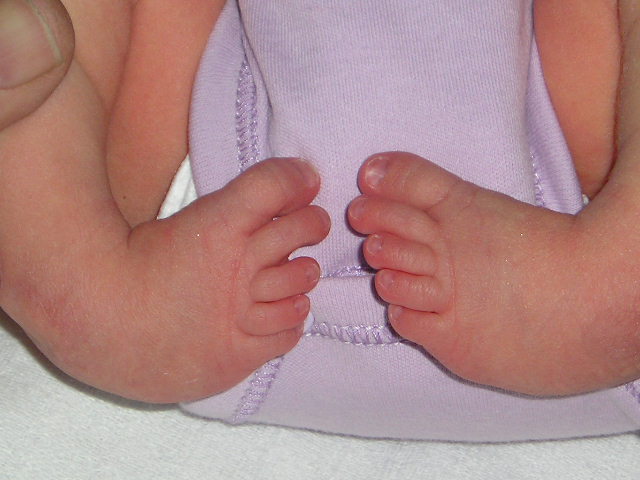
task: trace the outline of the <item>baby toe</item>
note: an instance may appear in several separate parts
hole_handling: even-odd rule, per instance
[[[413,154],[402,152],[388,152],[374,155],[365,161],[360,170],[358,180],[361,191],[367,195],[380,196],[425,210],[429,209],[448,197],[450,191],[463,181],[460,178],[425,159]]]
[[[273,302],[265,303],[257,303],[252,306],[246,316],[239,321],[238,327],[244,332],[250,335],[259,336],[269,336],[301,327],[309,313],[310,307],[310,302],[307,296],[302,295],[298,295]]]
[[[431,352],[431,347],[434,342],[443,337],[442,333],[438,331],[442,325],[444,320],[439,314],[431,312],[416,311],[396,305],[389,305],[387,313],[388,319],[395,332],[402,337],[424,347],[426,350]]]
[[[243,353],[248,362],[257,367],[267,362],[285,354],[292,350],[299,343],[304,331],[304,318],[292,328],[279,330],[274,329],[274,333],[269,333],[265,330],[266,334],[262,335],[258,334],[245,334],[242,344]]]
[[[258,272],[254,277],[251,283],[251,293],[252,299],[256,302],[272,302],[296,295],[306,293],[313,289],[320,279],[320,268],[316,261],[307,257],[300,257],[275,267],[267,268]]]
[[[274,265],[289,257],[291,253],[299,248],[319,243],[326,237],[330,229],[330,220],[326,211],[317,206],[309,206],[271,221],[253,234],[249,247],[249,251],[255,259],[255,264],[262,268]]]
[[[317,194],[320,184],[320,178],[317,171],[307,162],[300,159],[288,158],[272,158],[259,162],[234,179],[216,195],[217,201],[222,204],[224,210],[230,212],[243,231],[252,232],[274,218],[296,210],[309,204]]]
[[[351,227],[360,233],[365,234],[380,232],[387,232],[404,239],[427,244],[435,242],[439,237],[440,230],[438,224],[427,213],[409,205],[377,197],[362,196],[355,199],[348,208],[348,219]]]
[[[431,276],[415,275],[399,271],[383,269],[375,275],[375,285],[377,293],[384,301],[418,311],[425,312],[441,312],[448,308],[450,303],[450,296],[439,280]]]
[[[368,237],[363,246],[363,253],[368,264],[375,269],[388,269],[400,271],[414,275],[431,276],[435,274],[437,269],[437,263],[435,254],[432,248],[427,245],[421,243],[408,241],[390,234],[375,234]]]

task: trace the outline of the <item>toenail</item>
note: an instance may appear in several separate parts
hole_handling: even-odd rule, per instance
[[[305,323],[301,323],[300,325],[295,328],[295,332],[300,338],[304,333],[305,327]]]
[[[398,305],[389,305],[387,310],[388,318],[392,321],[397,319],[402,313],[403,309],[404,308]]]
[[[388,271],[381,271],[376,275],[378,284],[385,289],[389,289],[393,284],[395,280],[395,273]]]
[[[308,300],[305,296],[300,296],[294,300],[294,308],[299,315],[306,315],[306,314],[308,310]]]
[[[366,200],[362,198],[358,198],[351,203],[349,210],[351,217],[357,220],[361,219],[364,213],[365,205]]]
[[[318,184],[319,174],[316,168],[309,162],[303,159],[299,158],[295,160],[297,169],[302,175],[304,179],[304,183],[309,187],[314,187]]]
[[[319,267],[315,264],[312,264],[305,268],[305,275],[309,283],[315,283],[318,279],[320,275],[320,271]]]
[[[381,251],[382,250],[383,242],[382,237],[376,234],[370,236],[367,242],[367,249],[370,253],[375,254]]]
[[[368,165],[367,165],[364,177],[366,183],[373,188],[376,188],[380,183],[386,174],[388,167],[388,159],[384,155],[379,157],[375,157],[369,161]]]

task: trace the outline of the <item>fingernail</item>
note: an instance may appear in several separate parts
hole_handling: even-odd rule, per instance
[[[31,0],[5,0],[0,3],[0,88],[5,89],[15,87],[34,79],[47,72],[63,62],[63,58],[54,36],[45,19]]]
[[[357,220],[361,219],[364,213],[365,206],[366,200],[362,198],[358,198],[352,202],[349,208],[349,210],[351,217]]]
[[[382,237],[376,234],[370,236],[367,242],[367,248],[369,252],[375,254],[381,251],[382,249],[383,244]]]
[[[297,167],[300,172],[304,178],[305,184],[310,187],[315,187],[318,183],[319,178],[319,174],[317,170],[314,165],[307,161],[303,159],[296,159],[297,163]]]
[[[380,183],[386,174],[388,167],[388,159],[383,156],[378,156],[380,157],[375,157],[370,160],[369,161],[365,172],[364,179],[367,184],[373,188],[376,188]]]

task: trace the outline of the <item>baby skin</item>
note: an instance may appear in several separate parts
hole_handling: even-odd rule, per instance
[[[38,111],[0,133],[2,172],[0,183],[0,304],[56,365],[79,380],[125,397],[154,402],[187,401],[218,393],[238,383],[265,362],[294,348],[310,306],[306,295],[319,280],[319,265],[311,258],[288,259],[293,250],[322,241],[329,229],[329,219],[322,208],[310,205],[320,187],[320,179],[310,165],[297,159],[268,159],[251,168],[221,190],[203,198],[169,219],[158,221],[153,218],[175,169],[186,153],[186,127],[190,90],[202,48],[224,0],[198,0],[141,2],[64,0],[63,4],[76,22],[76,51],[61,86]],[[530,394],[568,394],[616,385],[640,376],[637,287],[640,276],[637,179],[638,141],[631,133],[640,129],[634,92],[640,91],[640,75],[630,68],[622,90],[617,164],[608,182],[587,209],[576,217],[552,213],[468,184],[424,160],[405,153],[380,154],[365,162],[358,179],[363,194],[349,209],[351,226],[369,236],[364,245],[365,258],[376,269],[377,292],[389,303],[390,322],[400,334],[424,347],[450,370],[470,380]],[[593,152],[612,151],[611,128],[589,127],[587,136],[572,119],[592,116],[602,91],[587,92],[589,107],[576,111],[568,100],[564,127],[577,163],[591,195],[600,190],[609,164],[593,161]],[[582,12],[607,2],[547,1],[553,6],[574,4]],[[71,35],[61,23],[55,32],[63,52]],[[635,19],[632,2],[622,2],[626,18]],[[628,56],[640,50],[630,36]],[[569,96],[560,91],[557,107]]]
[[[53,242],[68,242],[76,235],[83,245],[66,251],[65,262],[56,262],[50,251],[22,256],[4,263],[4,277],[9,287],[3,290],[2,304],[21,324],[42,352],[68,374],[95,387],[130,398],[162,403],[199,398],[229,389],[266,362],[291,350],[298,343],[310,305],[306,295],[319,281],[320,269],[314,259],[303,257],[287,260],[295,249],[321,241],[331,228],[328,216],[320,207],[308,205],[319,189],[319,176],[304,162],[293,159],[274,159],[264,162],[219,191],[193,204],[169,219],[141,224],[133,229],[118,224],[116,215],[104,219],[104,225],[66,223],[66,234],[56,235]],[[20,265],[27,261],[30,268],[25,272]],[[76,266],[85,265],[88,270],[83,273]]]
[[[626,304],[631,311],[638,304],[633,292],[620,289],[615,279],[621,275],[639,273],[623,262],[616,262],[601,253],[621,241],[612,230],[603,236],[595,205],[575,217],[537,208],[467,183],[421,158],[403,152],[376,155],[365,163],[358,181],[363,194],[350,205],[349,216],[352,227],[367,236],[363,249],[367,262],[376,269],[375,286],[379,295],[390,304],[388,311],[389,322],[400,335],[419,344],[453,372],[471,381],[535,395],[571,394],[619,384],[637,377],[639,340],[636,318],[614,306],[620,295],[628,295]]]

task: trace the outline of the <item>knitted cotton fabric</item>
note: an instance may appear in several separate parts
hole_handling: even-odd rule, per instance
[[[568,398],[537,399],[472,384],[450,374],[420,348],[397,337],[386,323],[385,307],[372,290],[372,273],[359,254],[362,238],[349,229],[345,219],[346,205],[359,194],[355,176],[364,159],[375,152],[395,150],[411,151],[472,182],[530,203],[567,213],[576,213],[583,204],[573,165],[546,90],[533,36],[532,0],[228,0],[204,55],[193,98],[191,130],[191,159],[199,196],[219,189],[253,163],[272,156],[303,157],[314,163],[322,178],[322,189],[315,202],[328,210],[334,223],[329,237],[319,245],[303,249],[295,255],[311,255],[320,262],[324,276],[312,294],[312,313],[302,340],[292,352],[267,364],[239,385],[220,395],[183,406],[190,412],[235,423],[258,422],[370,437],[472,441],[499,441],[561,438],[633,431],[640,425],[637,391],[635,385]]]

